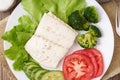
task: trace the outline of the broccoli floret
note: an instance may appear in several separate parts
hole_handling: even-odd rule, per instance
[[[68,17],[68,23],[73,29],[78,30],[88,30],[89,28],[89,23],[88,22],[82,14],[78,12],[80,11],[77,10],[75,11],[70,15]]]
[[[97,38],[101,37],[101,32],[96,26],[92,25],[89,27],[89,32],[94,36],[99,37]]]
[[[89,31],[88,33],[84,34],[78,36],[77,40],[80,46],[82,46],[84,48],[93,48],[97,43],[97,38],[93,36],[92,35]]]
[[[89,22],[96,23],[99,21],[99,16],[97,11],[95,7],[96,6],[91,6],[87,7],[84,11],[84,16]]]

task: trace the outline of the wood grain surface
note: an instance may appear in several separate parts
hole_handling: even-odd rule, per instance
[[[116,73],[119,72],[120,72],[120,71],[117,70],[120,70],[120,61],[119,63],[120,59],[118,55],[118,51],[120,55],[120,44],[119,46],[120,42],[120,37],[118,37],[115,31],[115,13],[116,5],[114,1],[115,0],[111,0],[111,2],[106,2],[108,3],[101,4],[104,9],[108,15],[110,19],[112,24],[115,37],[115,46],[114,55],[112,60],[111,65],[108,70],[104,76],[102,80],[120,80],[120,73]],[[4,57],[3,52],[3,42],[4,41],[0,40],[0,47],[1,45],[0,50],[0,80],[16,80],[15,76],[13,75],[8,66]],[[4,33],[5,26],[8,18],[7,16],[9,16],[14,9],[15,7],[14,8],[6,12],[0,12],[0,18],[1,22],[0,20],[0,25],[2,24],[2,26],[0,26],[0,30],[1,31],[0,33]],[[17,4],[16,5],[21,1],[19,0],[17,0]],[[2,35],[3,34],[0,34],[0,38]],[[106,78],[109,76],[109,79]],[[7,17],[6,18],[6,19],[3,18]],[[1,20],[4,19],[4,21]],[[116,65],[118,66],[113,66]],[[114,75],[116,76],[111,76]],[[114,73],[113,71],[114,69]]]

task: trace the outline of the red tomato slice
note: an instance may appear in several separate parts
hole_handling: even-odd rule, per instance
[[[95,48],[90,48],[92,49],[84,49],[87,51],[92,51],[93,55],[94,55],[97,62],[98,68],[98,70],[96,74],[96,77],[98,77],[103,73],[104,67],[103,58],[101,52]]]
[[[98,70],[98,66],[94,55],[93,56],[93,52],[87,49],[82,49],[84,50],[79,50],[74,53],[79,54],[83,54],[89,57],[91,60],[94,67],[94,71],[93,78],[95,78]]]
[[[90,58],[82,54],[77,55],[79,54],[73,54],[75,53],[71,54],[65,57],[63,64],[63,72],[65,79],[66,80],[91,80],[92,77],[94,72],[94,68],[92,63],[90,59],[88,59]]]

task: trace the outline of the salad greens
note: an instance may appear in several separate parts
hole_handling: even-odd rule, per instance
[[[20,17],[18,21],[19,23],[18,25],[14,26],[14,28],[7,32],[6,31],[2,37],[3,39],[11,43],[13,45],[8,49],[4,51],[6,52],[4,52],[7,57],[11,60],[14,60],[13,66],[15,70],[19,71],[22,70],[23,66],[22,64],[26,61],[28,60],[29,56],[25,49],[24,48],[25,43],[28,41],[28,40],[33,34],[35,30],[37,25],[36,22],[32,21],[29,17],[30,16],[26,16],[24,15]]]
[[[86,5],[86,4],[85,0],[22,0],[22,3],[23,7],[34,19],[35,20],[38,22],[39,22],[42,16],[45,12],[51,11],[53,13],[62,20],[66,22],[67,22],[67,19],[70,14],[76,10],[80,10],[80,11],[84,9]]]

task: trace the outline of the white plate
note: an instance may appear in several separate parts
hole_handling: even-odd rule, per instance
[[[104,59],[104,71],[103,75],[102,75],[99,77],[95,79],[92,80],[100,80],[101,78],[104,74],[108,68],[110,64],[113,54],[114,46],[114,37],[112,27],[109,19],[107,15],[101,6],[94,0],[86,0],[87,4],[88,5],[92,5],[96,6],[97,9],[99,13],[100,17],[100,22],[94,25],[97,25],[100,29],[102,32],[102,37],[98,40],[98,44],[97,44],[96,48],[101,51]],[[15,10],[14,10],[9,19],[6,27],[6,31],[11,30],[9,29],[13,28],[14,25],[18,24],[18,18],[24,14],[27,14],[23,9],[20,3]],[[12,71],[18,80],[29,80],[24,73],[25,72],[17,72],[13,70],[12,63],[14,63],[6,58],[9,66]],[[72,51],[78,50],[76,49],[81,49],[78,45],[74,44],[71,50],[70,49],[70,53]],[[4,41],[4,50],[8,49],[10,46],[10,44],[9,43]]]

